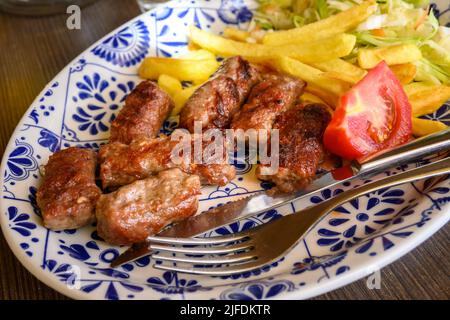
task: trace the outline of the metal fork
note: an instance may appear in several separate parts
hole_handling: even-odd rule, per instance
[[[329,212],[349,201],[366,194],[382,189],[427,178],[450,173],[450,158],[446,158],[436,162],[376,181],[361,186],[344,192],[326,201],[249,230],[226,236],[206,238],[178,238],[150,237],[150,248],[158,252],[152,255],[153,259],[160,263],[153,264],[155,268],[166,270],[196,274],[219,276],[245,272],[262,267],[281,256],[295,245],[298,241],[302,237]],[[164,261],[172,262],[172,265],[163,264]]]

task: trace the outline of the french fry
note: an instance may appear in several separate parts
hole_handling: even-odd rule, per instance
[[[323,75],[328,77],[328,78],[342,81],[346,82],[350,84],[355,84],[354,79],[350,77],[349,77],[345,74],[333,71],[327,71],[329,72],[324,72]]]
[[[383,60],[389,65],[393,65],[414,62],[422,57],[421,52],[418,47],[412,44],[402,44],[398,45],[378,48],[364,48],[359,50],[357,56],[359,66],[365,69],[370,69],[374,67]]]
[[[175,107],[172,111],[171,116],[175,116],[178,115],[186,103],[187,101],[199,86],[191,86],[193,87],[186,88],[176,92],[173,97]]]
[[[308,86],[312,86],[317,89],[321,89],[326,91],[333,97],[332,101],[336,102],[338,97],[350,89],[350,84],[344,81],[330,78],[323,74],[320,70],[294,59],[286,57],[279,57],[274,59],[271,64],[277,69],[283,72],[299,78],[307,82]],[[326,100],[329,100],[328,96]]]
[[[435,85],[431,86],[423,87],[421,90],[415,89],[412,94],[410,89],[408,94],[408,90],[406,90],[410,104],[411,104],[413,116],[417,117],[431,113],[435,111],[443,105],[450,97],[450,86],[442,85]]]
[[[308,92],[304,92],[300,98],[301,101],[306,102],[319,103],[323,104],[327,104],[326,102],[319,97],[313,94]]]
[[[316,87],[316,86],[308,84],[306,88],[305,87],[305,92],[313,95],[318,97],[325,102],[325,104],[332,108],[334,110],[338,104],[339,98],[339,97],[321,88]]]
[[[414,78],[416,74],[417,69],[415,65],[411,63],[405,63],[407,64],[402,64],[394,65],[390,66],[390,70],[391,69],[398,79],[403,85],[408,84],[413,81]]]
[[[200,50],[201,48],[201,47],[191,41],[189,41],[188,44],[187,48],[192,51]]]
[[[403,86],[404,90],[408,97],[410,97],[415,94],[422,91],[427,90],[429,90],[431,86],[432,87],[437,86],[434,84],[435,83],[422,81],[423,82],[413,82],[409,84]]]
[[[227,38],[238,41],[244,42],[250,37],[250,33],[246,31],[245,31],[230,27],[228,27],[224,29],[223,35]]]
[[[296,43],[307,43],[334,36],[338,34],[347,32],[353,29],[366,19],[378,9],[375,0],[370,0],[337,14],[302,27],[293,29],[268,33],[263,37],[263,44],[275,46]]]
[[[280,46],[268,46],[259,44],[239,42],[209,33],[192,26],[190,29],[190,39],[199,46],[216,54],[227,57],[232,56],[241,55],[252,61],[259,62],[272,59],[281,56],[288,56],[299,60],[306,63],[311,62],[317,62],[329,60],[345,56],[351,52],[356,42],[356,36],[348,34],[339,34],[329,38],[314,42],[299,44],[291,44]]]
[[[163,89],[165,91],[173,98],[176,92],[180,91],[182,90],[182,86],[181,82],[177,79],[171,76],[165,74],[161,74],[158,79],[158,83],[159,87]]]
[[[334,105],[332,106],[328,103],[324,101],[325,100],[316,95],[309,92],[304,92],[300,98],[300,101],[306,103],[306,104],[313,103],[317,103],[325,105],[330,114],[333,115],[333,114],[335,107]]]
[[[325,72],[325,74],[333,78],[340,79],[349,83],[354,84],[363,78],[367,73],[367,71],[342,59],[335,59],[326,61],[313,63],[311,65],[316,68]]]
[[[220,64],[214,59],[206,59],[198,60],[192,59],[188,60],[168,58],[150,57],[145,59],[144,60],[139,69],[139,75],[143,78],[155,80],[162,74],[166,74],[175,78],[181,81],[193,81],[197,83],[203,82],[208,79],[210,75],[214,73]]]
[[[216,56],[211,52],[207,50],[201,49],[197,49],[199,50],[191,50],[189,51],[185,54],[179,57],[179,59],[188,60],[209,60],[207,59],[215,60],[216,58]]]
[[[443,123],[439,121],[428,120],[428,119],[413,118],[412,121],[412,127],[413,135],[417,137],[419,137],[438,132],[444,130],[448,128],[448,126]]]

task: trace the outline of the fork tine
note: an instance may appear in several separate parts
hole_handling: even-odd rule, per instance
[[[242,233],[234,234],[227,236],[223,236],[207,238],[180,238],[160,237],[156,236],[147,238],[147,241],[154,243],[159,243],[171,245],[215,245],[227,243],[247,239],[248,237],[247,233]]]
[[[192,266],[186,267],[174,266],[176,265],[170,266],[162,264],[154,264],[153,267],[157,269],[185,273],[200,275],[219,276],[236,274],[245,272],[253,270],[262,267],[262,265],[267,264],[271,260],[263,261],[256,259],[248,262],[240,264],[227,267],[217,268],[212,267],[210,268],[203,268]]]
[[[219,254],[236,252],[249,249],[253,247],[253,242],[249,241],[244,242],[229,246],[223,246],[211,248],[199,247],[195,247],[187,248],[176,246],[171,246],[154,244],[150,244],[150,248],[154,251],[159,251],[177,253],[182,253],[195,255],[198,254]]]
[[[152,259],[157,260],[166,261],[178,263],[188,263],[196,265],[205,265],[226,264],[244,262],[250,260],[256,259],[258,257],[251,252],[253,251],[249,251],[244,253],[224,256],[225,257],[220,257],[214,258],[210,257],[202,258],[180,257],[167,256],[163,255],[156,254],[152,255]]]

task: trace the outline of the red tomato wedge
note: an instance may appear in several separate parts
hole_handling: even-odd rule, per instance
[[[411,138],[412,128],[411,106],[405,93],[400,83],[384,61],[382,61],[376,67],[369,71],[367,75],[340,98],[339,104],[334,113],[333,117],[324,134],[324,145],[329,151],[346,159],[351,160],[356,159],[360,161],[382,150],[389,149],[406,142]]]

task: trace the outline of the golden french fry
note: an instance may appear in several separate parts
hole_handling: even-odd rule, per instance
[[[214,73],[220,64],[215,59],[191,60],[178,59],[168,58],[150,57],[145,59],[144,60],[139,69],[139,74],[142,78],[151,79],[157,79],[162,74],[166,74],[182,81],[189,81],[202,82],[208,79],[210,75]]]
[[[336,107],[338,103],[339,99],[339,97],[323,89],[317,87],[313,85],[308,84],[304,92],[309,93],[320,98],[322,100],[330,107],[334,110]]]
[[[313,63],[311,65],[316,68],[325,72],[329,77],[340,79],[349,83],[354,84],[361,80],[367,73],[367,71],[342,59],[334,59],[326,61]]]
[[[415,65],[411,63],[407,63],[405,64],[391,65],[390,68],[396,76],[401,83],[402,85],[408,84],[413,81],[414,78],[416,74],[417,69]]]
[[[216,58],[216,56],[211,52],[207,50],[203,49],[199,49],[197,50],[191,50],[189,51],[185,54],[179,57],[179,59],[188,60],[209,60],[207,59],[215,60]]]
[[[442,85],[436,85],[432,86],[423,87],[422,90],[417,90],[413,93],[408,95],[408,91],[406,91],[407,95],[412,107],[413,116],[419,116],[431,113],[435,111],[443,105],[450,97],[450,86]]]
[[[377,5],[375,0],[370,0],[359,5],[322,20],[309,24],[299,28],[268,33],[263,37],[263,44],[275,46],[296,43],[307,43],[332,36],[352,30],[377,10]]]
[[[165,91],[172,97],[173,97],[175,93],[182,90],[182,86],[181,82],[177,79],[171,76],[165,74],[161,74],[158,79],[158,83],[159,87],[163,89]]]
[[[327,71],[329,72],[323,72],[323,75],[329,78],[346,82],[350,84],[355,84],[354,79],[353,79],[342,73],[331,71]]]
[[[409,97],[419,92],[426,90],[429,90],[431,86],[432,87],[436,86],[436,84],[429,82],[421,81],[423,82],[413,82],[403,86],[404,90],[408,97]]]
[[[204,49],[198,48],[199,49],[189,51],[180,57],[180,59],[193,60],[213,60],[217,61],[216,58],[215,54],[209,51]],[[200,84],[206,81],[208,79],[192,79],[193,83],[196,85]]]
[[[175,107],[172,111],[171,116],[173,116],[178,115],[190,97],[195,91],[198,87],[199,86],[191,86],[193,87],[186,88],[176,92],[173,97]]]
[[[328,103],[324,101],[325,100],[316,95],[309,92],[304,92],[300,98],[300,102],[302,102],[306,104],[315,103],[317,103],[325,105],[327,108],[327,109],[331,115],[333,114],[335,107],[334,105],[332,106]]]
[[[304,92],[300,98],[301,101],[306,102],[318,103],[327,104],[324,100],[317,96],[313,94],[308,92]]]
[[[224,29],[223,35],[227,38],[238,41],[244,42],[250,37],[250,33],[246,31],[245,31],[230,27],[228,27]]]
[[[191,41],[189,41],[188,44],[187,48],[192,51],[195,51],[201,49],[201,47]]]
[[[240,42],[218,36],[199,29],[191,25],[190,32],[190,39],[199,46],[216,54],[227,57],[232,56],[241,55],[250,60],[259,62],[272,59],[281,56],[288,56],[304,62],[316,62],[330,60],[348,55],[353,49],[356,42],[356,36],[348,34],[339,34],[329,38],[314,42],[299,44],[292,44],[280,46],[268,46],[260,44]]]
[[[438,132],[444,130],[448,128],[448,126],[443,123],[439,121],[428,120],[428,119],[413,118],[412,121],[412,127],[413,135],[417,137],[419,137]]]
[[[390,46],[386,47],[374,48],[364,48],[359,50],[357,55],[358,61],[359,66],[365,69],[370,69],[374,67],[383,60],[389,65],[403,64],[413,62],[420,59],[422,56],[421,52],[418,47],[412,44],[402,44],[400,45]]]
[[[321,72],[320,70],[303,63],[297,60],[287,57],[278,57],[272,61],[271,65],[280,71],[299,78],[307,82],[308,86],[313,86],[317,89],[321,89],[329,93],[333,97],[332,101],[336,102],[338,97],[350,89],[350,84],[344,81],[328,77]]]

